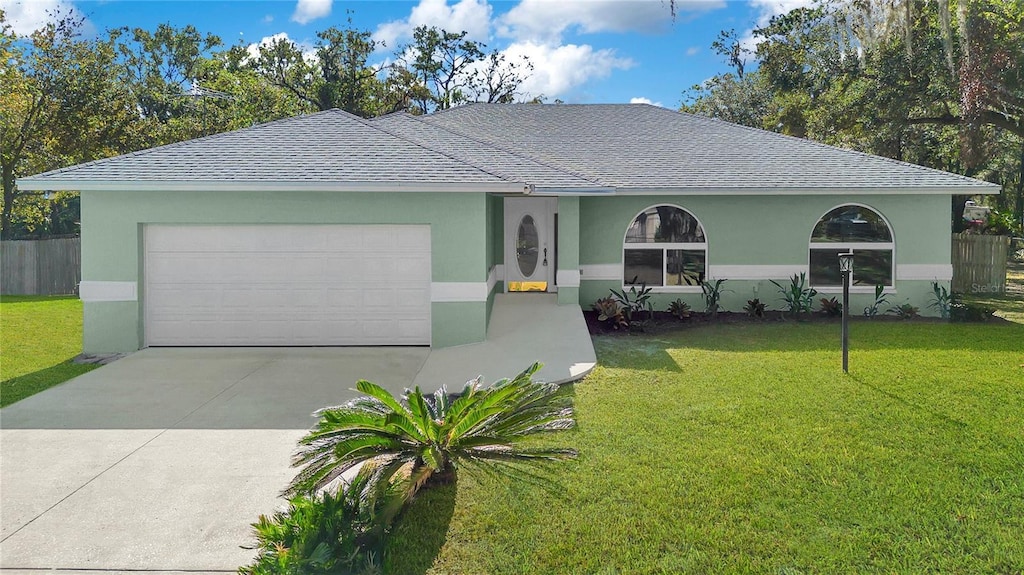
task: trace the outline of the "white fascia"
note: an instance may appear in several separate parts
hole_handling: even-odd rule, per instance
[[[143,181],[58,179],[53,178],[39,179],[26,178],[17,180],[19,188],[25,191],[94,191],[185,192],[193,191],[208,192],[239,192],[250,191],[273,192],[295,192],[299,191],[326,192],[467,192],[522,193],[528,187],[520,183],[444,183],[408,182],[344,182],[310,181],[293,182],[283,181]]]
[[[872,195],[977,195],[1000,194],[1001,187],[994,184],[990,186],[955,187],[951,186],[889,187],[809,187],[805,188],[793,187],[766,188],[728,187],[682,187],[660,188],[618,188],[617,193],[621,195],[649,195],[653,196],[706,195],[756,196],[769,195],[844,195],[849,194]]]

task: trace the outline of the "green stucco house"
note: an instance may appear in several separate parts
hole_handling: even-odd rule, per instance
[[[893,303],[910,302],[926,310],[931,283],[950,281],[950,195],[998,193],[999,186],[957,175],[646,105],[470,105],[423,117],[400,114],[365,120],[335,109],[21,178],[24,190],[77,190],[81,192],[84,349],[91,353],[130,351],[149,346],[381,345],[451,346],[484,340],[496,293],[546,291],[561,304],[587,307],[613,289],[640,282],[653,287],[659,309],[678,297],[699,309],[702,279],[727,279],[724,308],[737,311],[754,296],[773,306],[779,297],[772,283],[803,271],[823,294],[841,291],[837,253],[853,250],[855,258],[853,309],[866,304],[878,284],[885,286]]]

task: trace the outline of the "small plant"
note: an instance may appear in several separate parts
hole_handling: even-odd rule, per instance
[[[882,307],[888,303],[887,298],[884,294],[884,286],[876,284],[875,289],[874,301],[871,305],[864,308],[864,316],[870,318],[874,318],[879,312]]]
[[[835,297],[830,298],[821,298],[820,303],[820,310],[822,314],[828,317],[837,317],[842,315],[842,303],[838,301]]]
[[[769,280],[778,288],[787,307],[787,311],[792,315],[803,313],[811,313],[813,306],[813,299],[818,293],[815,289],[810,287],[807,283],[806,273],[802,272],[798,274],[791,276],[789,286],[784,286],[773,280]]]
[[[597,300],[593,305],[593,309],[598,312],[598,321],[610,323],[615,330],[620,328],[628,329],[629,323],[624,314],[622,306],[617,300],[609,297]]]
[[[920,309],[908,303],[904,303],[904,304],[892,307],[889,311],[901,319],[907,320],[908,319],[912,319],[918,317]]]
[[[701,286],[705,303],[705,312],[714,317],[717,316],[720,306],[720,299],[723,292],[721,285],[727,280],[723,279],[718,279],[712,283],[708,281],[702,281]]]
[[[669,313],[678,319],[683,320],[691,318],[691,309],[689,305],[677,298],[676,300],[670,303],[668,310]]]
[[[751,299],[753,300],[748,300],[746,305],[743,307],[748,316],[758,318],[763,318],[765,315],[765,311],[766,307],[764,303],[760,302],[758,298]]]
[[[933,299],[928,307],[935,309],[939,312],[941,318],[946,319],[950,319],[950,306],[954,301],[956,295],[948,292],[945,286],[940,286],[938,282],[932,282]]]
[[[653,315],[653,308],[650,302],[651,292],[652,290],[642,283],[638,292],[636,285],[632,285],[628,291],[624,289],[620,292],[610,289],[613,299],[617,300],[622,307],[627,323],[631,323],[635,320],[640,319],[639,314],[644,311],[648,311],[648,319]],[[635,276],[632,281],[635,282],[637,278]]]

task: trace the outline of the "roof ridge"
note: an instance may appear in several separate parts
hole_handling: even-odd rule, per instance
[[[448,132],[465,138],[478,143],[486,145],[509,154],[515,157],[528,160],[565,174],[585,180],[599,186],[609,187],[613,186],[592,175],[581,172],[558,165],[548,161],[537,158],[529,154],[510,149],[485,139],[448,127],[437,125],[415,116],[409,116],[421,123],[429,125],[433,128]],[[510,105],[508,104],[494,104],[497,105]]]
[[[668,112],[690,118],[699,121],[719,123],[731,127],[784,138],[818,147],[862,156],[871,159],[882,160],[900,166],[914,168],[932,173],[937,173],[946,176],[954,176],[968,182],[981,183],[993,186],[998,186],[998,184],[960,174],[909,162],[898,160],[884,156],[824,143],[813,139],[799,137],[727,121],[722,119],[704,116],[665,108],[660,108]],[[655,108],[661,107],[651,106]]]
[[[457,162],[507,182],[528,184],[525,182],[499,174],[461,158],[455,156],[445,151],[423,144],[403,135],[376,125],[373,120],[359,118],[364,124],[376,130],[402,140],[410,143],[415,146],[444,156]],[[412,117],[412,115],[406,113],[406,116]]]
[[[123,158],[147,155],[159,151],[181,147],[197,142],[201,142],[219,139],[242,131],[262,129],[268,126],[297,121],[315,116],[339,112],[348,116],[357,117],[338,109],[332,109],[286,117],[224,132],[219,132],[185,140],[170,143],[98,159],[83,163],[58,168],[31,176],[32,178],[67,173],[83,168],[105,163]]]

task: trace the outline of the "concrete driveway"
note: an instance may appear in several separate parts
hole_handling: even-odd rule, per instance
[[[313,423],[312,410],[349,400],[357,379],[368,379],[397,392],[412,383],[431,351],[425,348],[319,348],[201,349],[146,349],[0,411],[0,567],[5,575],[49,569],[60,570],[232,572],[252,559],[250,524],[262,513],[271,513],[284,502],[277,495],[295,473],[288,463],[296,441]]]

